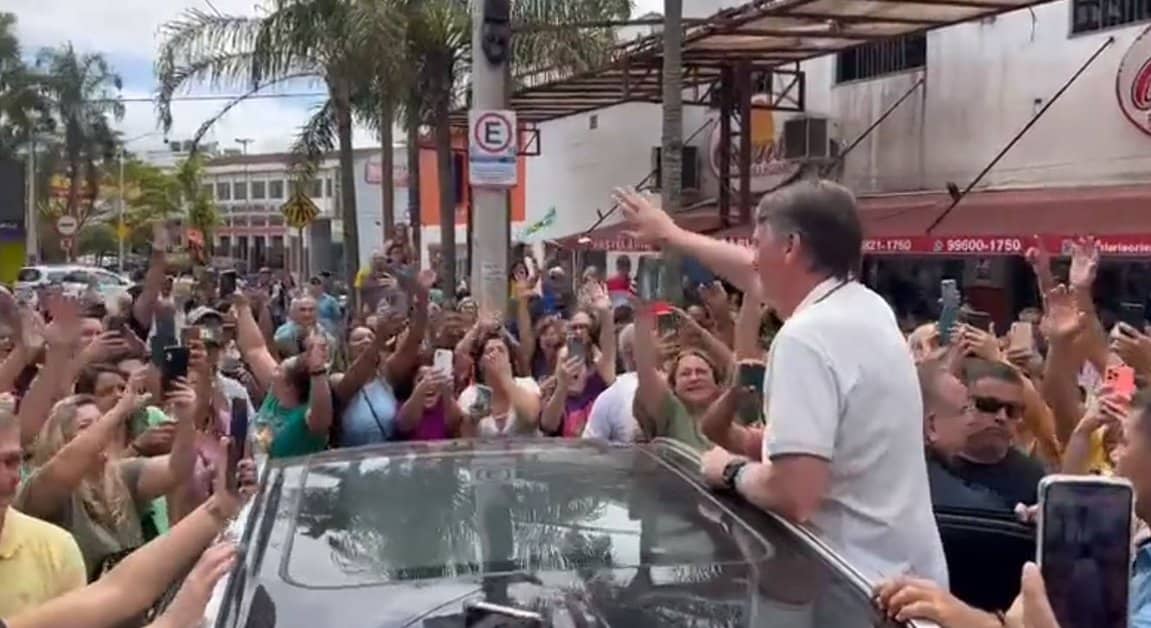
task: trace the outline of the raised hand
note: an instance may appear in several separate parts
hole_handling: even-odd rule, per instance
[[[171,415],[181,421],[190,421],[194,419],[196,408],[197,397],[195,391],[183,377],[171,382],[171,389],[165,395],[165,400]]]
[[[639,240],[650,243],[658,243],[667,239],[677,228],[671,217],[661,209],[656,207],[647,196],[629,188],[617,188],[613,194],[613,199],[620,207],[628,228],[628,234]]]
[[[1044,296],[1056,285],[1051,268],[1051,257],[1042,239],[1037,234],[1033,239],[1033,245],[1026,250],[1025,259],[1031,266],[1037,278],[1041,292]]]
[[[325,370],[329,361],[329,354],[327,342],[322,336],[313,333],[307,342],[307,347],[304,356],[304,362],[310,373],[316,373]]]
[[[700,295],[706,307],[713,313],[722,312],[730,308],[729,297],[721,281],[714,281],[708,284],[701,284],[699,288]]]
[[[144,457],[151,457],[163,455],[170,453],[175,433],[176,421],[165,421],[165,422],[148,428],[133,440],[131,448]]]
[[[230,541],[225,540],[217,543],[207,549],[185,579],[173,600],[153,625],[158,626],[191,626],[200,625],[204,620],[205,609],[219,580],[233,568],[239,558],[236,545]]]
[[[151,395],[146,392],[148,381],[148,367],[138,369],[130,375],[123,394],[117,402],[117,407],[124,413],[125,417],[131,416],[149,404]]]
[[[80,302],[76,299],[54,292],[47,297],[47,308],[52,320],[45,328],[44,333],[45,341],[51,346],[68,347],[73,346],[80,338]]]
[[[1044,336],[1052,341],[1065,340],[1072,338],[1080,332],[1086,324],[1087,318],[1085,314],[1079,310],[1073,295],[1065,285],[1060,284],[1054,287],[1047,295],[1045,311],[1040,323],[1040,329]]]
[[[603,311],[607,311],[611,309],[611,300],[605,286],[601,283],[597,281],[590,281],[585,283],[582,289],[582,300],[590,307],[596,310]]]
[[[1094,282],[1098,268],[1099,256],[1099,249],[1095,238],[1091,236],[1078,238],[1071,246],[1071,265],[1069,273],[1069,282],[1072,288],[1079,290],[1085,290],[1090,289]]]
[[[429,293],[435,284],[437,278],[437,274],[435,270],[428,268],[420,271],[416,277],[416,287],[420,293],[425,295]]]

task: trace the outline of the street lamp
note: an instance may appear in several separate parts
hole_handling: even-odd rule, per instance
[[[125,220],[125,205],[124,190],[125,168],[124,164],[125,148],[130,143],[151,137],[164,134],[160,132],[150,132],[133,137],[120,143],[118,151],[118,225],[117,229],[118,249],[118,272],[122,274],[124,270],[124,264],[126,253]]]

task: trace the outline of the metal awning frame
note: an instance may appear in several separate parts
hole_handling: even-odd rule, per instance
[[[782,69],[792,65],[798,73],[798,62],[840,51],[864,43],[924,32],[936,28],[987,17],[1037,4],[1036,0],[755,0],[719,12],[707,19],[686,19],[682,50],[684,90],[710,91],[726,69],[741,63],[750,63],[755,70]],[[609,55],[611,61],[598,69],[566,75],[555,68],[519,77],[524,86],[513,93],[510,105],[521,124],[530,128],[540,123],[630,102],[661,102],[662,83],[662,36],[658,33],[616,47]],[[715,99],[686,98],[685,105],[715,105]],[[453,112],[453,124],[466,125],[466,110]],[[589,23],[588,29],[603,26]]]

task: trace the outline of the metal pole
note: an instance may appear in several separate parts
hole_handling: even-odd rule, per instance
[[[507,266],[509,207],[509,196],[504,189],[472,187],[472,207],[475,213],[474,230],[471,244],[474,263],[471,274],[470,292],[477,298],[480,311],[500,315],[507,309],[509,284]],[[472,107],[481,110],[502,110],[508,108],[507,89],[505,68],[510,54],[510,0],[488,0],[473,3],[472,62]],[[491,40],[507,37],[503,47]],[[485,44],[485,34],[493,35]]]
[[[1106,49],[1115,41],[1114,37],[1109,37],[1100,46],[1062,86],[1027,123],[958,195],[953,195],[950,205],[934,219],[932,223],[926,228],[926,233],[930,234],[978,183],[1034,125],[1046,112]]]
[[[118,153],[118,222],[117,234],[118,244],[118,272],[123,275],[126,251],[125,240],[125,204],[124,191],[125,179],[124,150],[122,146]]]
[[[905,93],[884,111],[881,115],[847,146],[841,150],[839,154],[834,161],[827,165],[821,172],[821,176],[825,177],[832,173],[836,167],[845,160],[846,156],[860,144],[865,139],[883,122],[908,98],[925,83],[925,79],[921,76]]]
[[[38,247],[38,226],[36,206],[36,158],[35,154],[36,148],[35,143],[36,139],[34,135],[30,140],[26,178],[27,182],[27,192],[28,198],[26,210],[26,256],[29,263],[40,262]]]

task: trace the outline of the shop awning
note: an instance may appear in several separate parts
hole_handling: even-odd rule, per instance
[[[952,201],[947,193],[917,193],[860,197],[859,202],[865,237],[865,253],[876,255],[973,255],[978,256],[1021,255],[1038,234],[1052,253],[1065,252],[1074,238],[1083,235],[1094,235],[1100,240],[1102,254],[1112,256],[1151,257],[1151,185],[1125,185],[1119,186],[1063,187],[980,191],[969,194],[928,234],[927,229]],[[715,233],[717,237],[736,240],[750,238],[752,226],[742,226]]]
[[[703,20],[686,20],[681,51],[684,90],[706,86],[719,80],[721,68],[737,62],[751,62],[759,69],[782,69],[805,60],[836,52],[867,42],[918,33],[949,25],[977,20],[1051,1],[1047,0],[751,0],[738,6],[726,8]],[[515,109],[520,123],[533,124],[629,102],[661,102],[663,37],[659,33],[621,44],[611,51],[604,66],[575,74],[556,67],[516,77],[520,86],[511,97],[508,108]],[[466,107],[451,112],[453,124],[467,125]],[[539,28],[544,25],[520,24],[517,29]]]

